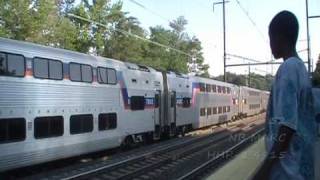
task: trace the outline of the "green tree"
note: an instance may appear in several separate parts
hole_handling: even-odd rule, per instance
[[[25,40],[51,46],[56,47],[73,50],[77,50],[75,45],[76,41],[75,42],[76,36],[76,28],[72,22],[68,19],[63,16],[59,16],[59,1],[45,0],[35,0],[33,6],[33,13],[32,15],[34,23],[34,33]]]
[[[186,73],[190,72],[190,66],[193,62],[190,56],[182,53],[192,54],[197,67],[196,72],[199,75],[208,77],[208,65],[204,63],[201,42],[195,37],[190,38],[186,30],[187,20],[181,16],[169,23],[169,30],[160,26],[150,27],[150,34],[141,27],[137,18],[129,16],[127,12],[122,12],[122,1],[111,3],[111,0],[82,0],[79,2],[72,0],[0,0],[0,36],[19,40],[28,41],[50,46],[72,50],[84,53],[92,53],[98,55],[130,62],[147,65],[161,70],[172,71],[182,73]],[[106,25],[103,26],[85,21],[68,15],[73,14]],[[168,48],[164,48],[148,41],[153,41],[178,50],[178,51]]]
[[[272,83],[274,77],[272,75],[268,74],[264,76],[260,75],[261,74],[250,73],[250,87],[258,89],[270,91]],[[227,72],[226,74],[227,76],[227,82],[238,85],[239,86],[248,86],[249,76],[247,75],[239,75],[232,73]],[[221,81],[225,80],[223,75],[219,75],[221,76],[214,77],[214,79]]]
[[[196,37],[190,38],[188,34],[185,31],[185,27],[187,24],[187,20],[182,16],[174,20],[169,24],[171,29],[166,29],[161,26],[150,27],[150,40],[164,45],[179,50],[180,52],[178,52],[169,48],[160,47],[154,44],[149,44],[148,52],[145,56],[146,61],[147,64],[162,70],[166,70],[173,71],[181,73],[187,73],[191,71],[190,66],[192,63],[192,57],[196,58],[196,65],[197,67],[196,74],[209,77],[208,70],[209,66],[203,63],[204,59],[203,57],[201,43]],[[184,52],[193,56],[191,57],[182,53],[180,53]]]
[[[191,53],[194,57],[196,61],[196,66],[199,68],[195,69],[195,73],[200,76],[209,78],[210,76],[208,72],[209,66],[208,64],[204,64],[204,58],[203,56],[201,42],[195,37],[194,37],[189,41],[188,48],[186,49],[190,50]],[[193,63],[189,60],[188,62],[189,66]],[[189,71],[191,71],[190,68]]]
[[[92,38],[90,34],[90,30],[91,26],[88,22],[74,18],[71,17],[70,19],[73,24],[74,24],[76,28],[75,33],[76,31],[75,47],[76,51],[84,53],[88,53],[90,48],[92,44]],[[74,14],[81,17],[86,18],[90,18],[86,8],[85,5],[86,4],[82,1],[80,4],[72,8],[69,12],[69,13]]]
[[[73,24],[67,19],[65,17],[59,16],[59,7],[60,1],[44,0],[14,0],[10,1],[0,0],[0,16],[3,22],[0,27],[0,36],[18,40],[28,41],[51,46],[75,50],[73,40],[76,36],[74,32],[75,28]]]
[[[160,46],[150,43],[148,45],[148,50],[145,55],[146,60],[147,64],[161,70],[178,70],[172,61],[176,62],[175,58],[172,57],[177,53],[171,50],[163,47],[158,47]],[[161,26],[156,26],[154,27],[150,27],[150,35],[149,39],[154,42],[156,42],[164,45],[170,47],[172,46],[172,42],[170,42],[174,37],[173,38],[174,34],[171,31],[166,29]]]
[[[146,38],[146,34],[145,30],[140,27],[139,22],[136,18],[132,17],[127,17],[123,16],[119,21],[119,22],[115,24],[115,28],[119,31],[114,31],[110,33],[110,38],[106,41],[104,54],[105,56],[124,61],[127,61],[140,64],[144,64],[144,53],[147,47],[147,43],[144,41],[131,35],[136,35],[140,37]],[[121,33],[126,32],[133,34],[129,35],[126,33]]]
[[[33,20],[33,16],[31,16],[33,9],[28,7],[30,6],[30,0],[0,0],[0,19],[1,17],[0,35],[3,37],[20,40],[24,40],[28,37],[34,34],[34,28],[35,24]]]

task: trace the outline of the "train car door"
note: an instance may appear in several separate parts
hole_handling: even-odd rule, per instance
[[[239,116],[241,111],[240,108],[241,101],[240,94],[241,96],[240,92],[240,88],[235,88],[234,95],[234,102],[233,102],[235,109],[234,115],[237,117]]]
[[[161,98],[161,92],[162,91],[158,90],[155,95],[155,100],[154,117],[154,122],[155,126],[154,137],[155,139],[159,139],[161,134],[161,123],[160,125],[161,117],[162,107],[161,103],[162,105]]]
[[[176,100],[176,91],[171,91],[170,96],[170,103],[169,112],[170,132],[170,136],[171,136],[175,135],[176,131],[176,103],[177,105]]]
[[[245,109],[243,109],[244,107],[244,99],[243,88],[240,88],[239,93],[239,110],[242,116],[244,112],[243,110]]]

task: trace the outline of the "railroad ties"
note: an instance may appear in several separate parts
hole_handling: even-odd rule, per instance
[[[213,133],[201,133],[190,136],[178,138],[162,143],[154,144],[142,151],[134,150],[128,155],[102,161],[84,163],[80,166],[69,167],[64,170],[63,168],[56,171],[44,173],[29,177],[26,179],[93,179],[97,180],[104,179],[157,179],[197,179],[205,176],[225,163],[250,144],[262,134],[264,130],[264,121],[261,119],[262,115],[246,118],[245,120],[234,122],[224,127],[216,128]]]

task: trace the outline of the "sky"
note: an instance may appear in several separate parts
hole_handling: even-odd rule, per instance
[[[213,2],[218,2],[221,0],[134,0],[144,7],[139,6],[131,0],[123,0],[123,10],[129,13],[130,16],[137,17],[143,27],[148,30],[150,26],[161,25],[168,28],[169,20],[173,20],[180,16],[184,16],[188,21],[186,28],[186,32],[192,36],[196,36],[202,43],[205,62],[210,65],[209,73],[214,76],[223,74],[223,44],[222,5],[216,5],[213,11]],[[269,45],[268,32],[268,26],[272,18],[279,12],[283,10],[288,10],[294,13],[298,18],[300,29],[297,46],[297,51],[307,49],[306,20],[306,11],[305,0],[230,0],[226,5],[226,47],[227,53],[238,55],[258,60],[262,62],[270,61],[272,57]],[[309,20],[312,58],[315,64],[320,52],[320,18]],[[258,73],[263,75],[267,73],[275,74],[279,65],[264,65],[262,66],[255,66],[251,68],[251,72]],[[309,0],[309,15],[320,15],[320,0]],[[227,68],[227,71],[242,74],[248,73],[248,66],[234,67]],[[231,58],[227,60],[227,64],[243,63],[248,62],[237,58]],[[302,51],[299,55],[303,60],[307,61],[307,51]],[[112,0],[113,3],[118,0]]]

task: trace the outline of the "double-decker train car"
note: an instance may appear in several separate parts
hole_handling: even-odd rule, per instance
[[[23,43],[1,38],[0,47],[1,66],[0,81],[1,85],[0,90],[0,169],[8,169],[86,153],[99,150],[117,147],[124,143],[129,143],[133,141],[140,141],[155,136],[155,139],[160,138],[160,108],[155,105],[155,98],[163,90],[163,81],[162,74],[154,69],[102,58],[64,50],[45,47],[28,43]]]
[[[261,112],[266,112],[268,104],[268,102],[270,94],[268,91],[261,91]]]
[[[191,77],[191,82],[193,85],[195,93],[193,101],[195,110],[193,114],[196,123],[194,127],[195,129],[204,127],[225,122],[234,118],[237,114],[234,113],[233,100],[233,94],[236,90],[232,84],[222,82],[210,79],[198,77]]]
[[[240,106],[240,110],[243,117],[254,115],[260,113],[261,111],[262,106],[261,105],[261,90],[259,90],[252,88],[241,86],[240,87],[240,102],[241,100]]]
[[[195,119],[193,117],[194,110],[192,105],[193,93],[194,90],[190,82],[189,76],[172,72],[168,72],[170,73],[166,73],[168,90],[167,97],[168,101],[167,102],[167,111],[167,115],[166,119],[169,121],[168,125],[169,125],[167,129],[170,129],[170,135],[176,135],[178,132],[183,134],[192,130],[193,128],[192,124]]]
[[[260,90],[238,86],[210,79],[170,72],[162,72],[149,67],[50,47],[24,42],[0,38],[0,171],[21,167],[116,147],[125,146],[139,142],[150,141],[185,133],[199,128],[222,123],[238,118],[242,115],[252,115],[257,113],[263,105],[259,104],[259,108],[249,108],[241,105],[256,105],[263,102],[268,96],[261,96]]]

